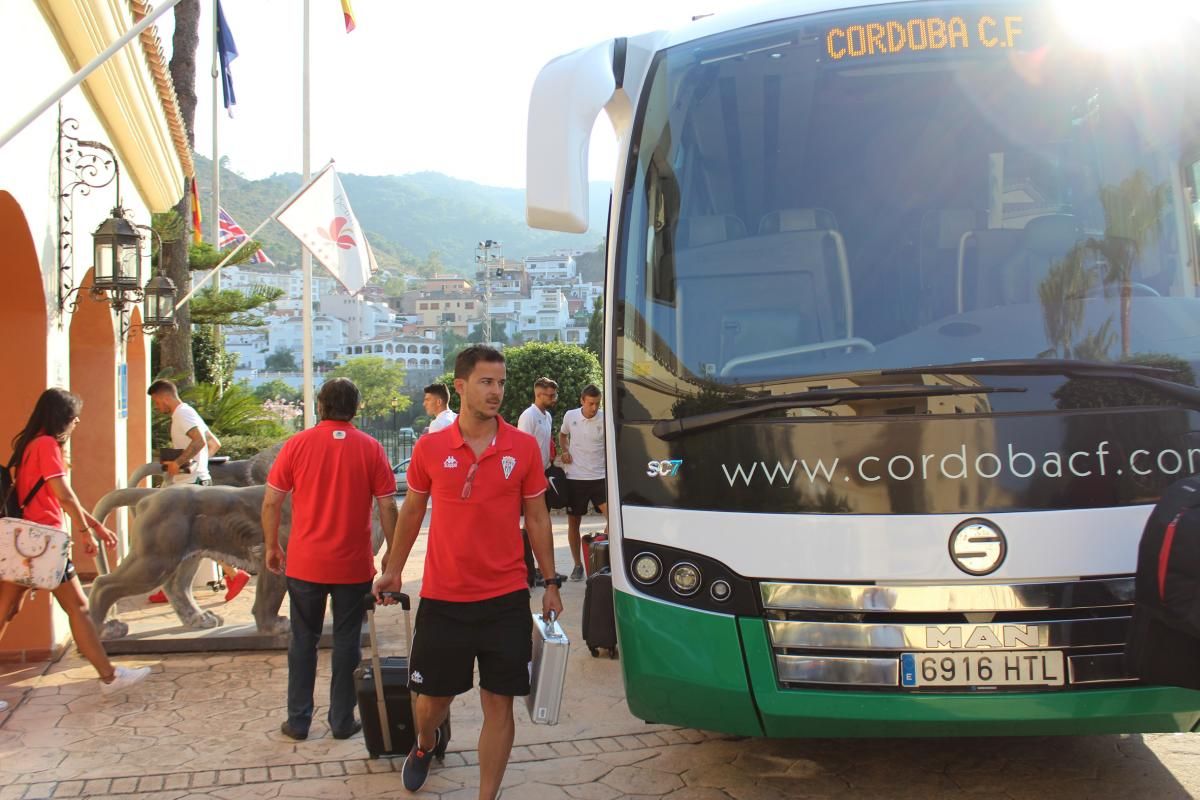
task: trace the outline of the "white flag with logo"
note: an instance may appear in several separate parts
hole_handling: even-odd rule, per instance
[[[331,163],[313,180],[309,186],[275,217],[283,225],[299,239],[302,244],[352,295],[361,290],[376,267],[374,257],[366,238],[351,208],[345,191]]]

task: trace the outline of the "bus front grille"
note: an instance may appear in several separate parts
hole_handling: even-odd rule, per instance
[[[911,691],[901,686],[901,655],[975,652],[1031,653],[1038,651],[1062,651],[1066,682],[1055,690],[1134,681],[1124,670],[1123,654],[1133,603],[1133,577],[1121,577],[1040,583],[920,585],[878,585],[764,582],[759,585],[778,681],[783,688],[834,687]],[[982,687],[941,687],[937,691],[978,691]]]

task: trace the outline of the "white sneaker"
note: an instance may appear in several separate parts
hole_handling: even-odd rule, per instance
[[[150,667],[129,668],[121,666],[116,666],[113,681],[106,683],[102,681],[102,693],[106,695],[115,693],[129,688],[145,679],[151,672]]]

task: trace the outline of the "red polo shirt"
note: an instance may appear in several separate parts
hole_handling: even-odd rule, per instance
[[[527,588],[520,523],[523,500],[544,494],[546,485],[539,445],[534,438],[499,419],[495,438],[478,460],[463,439],[458,420],[444,429],[418,439],[407,473],[408,490],[431,495],[433,506],[421,593],[424,598],[457,602],[471,602],[496,597]],[[470,477],[469,497],[462,495]]]
[[[323,420],[315,427],[292,436],[283,446],[268,475],[267,484],[280,492],[292,492],[292,525],[286,552],[286,572],[288,576],[315,583],[346,584],[370,582],[375,574],[373,550],[371,544],[371,511],[374,498],[393,497],[396,487],[393,473],[382,444],[347,422]]]
[[[26,447],[16,474],[16,491],[19,502],[23,502],[40,478],[49,479],[66,476],[66,468],[61,447],[55,438],[42,433],[30,441]],[[24,509],[23,518],[31,522],[65,530],[65,519],[62,506],[48,485],[43,484]]]

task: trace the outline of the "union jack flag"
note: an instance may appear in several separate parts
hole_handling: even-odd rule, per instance
[[[219,207],[219,249],[224,250],[232,246],[239,245],[249,239],[248,235],[242,227],[236,223],[230,215],[224,209]],[[272,260],[264,252],[260,247],[250,259],[248,263],[253,264],[273,264]]]

